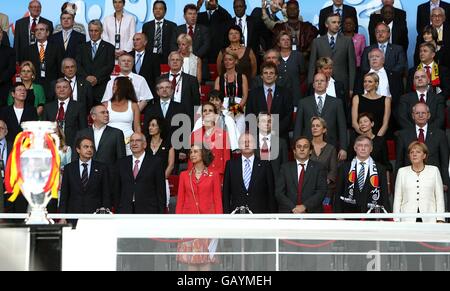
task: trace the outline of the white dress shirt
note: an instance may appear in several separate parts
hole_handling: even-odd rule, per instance
[[[301,164],[305,165],[304,166],[304,170],[306,174],[307,166],[308,168],[309,158],[308,160],[304,162],[300,162],[299,160],[296,160],[297,166],[297,177],[298,175],[297,179],[298,181],[300,180],[300,176],[302,169]]]
[[[381,69],[377,71],[373,69],[371,69],[369,73],[375,73],[378,75],[379,79],[379,85],[377,90],[377,94],[381,96],[392,97],[390,90],[389,81],[386,70],[383,68],[381,68]]]
[[[93,133],[94,133],[94,137],[95,149],[98,150],[100,141],[104,132],[106,128],[106,125],[100,128],[96,128],[95,125],[92,125]]]
[[[17,119],[20,124],[21,119],[23,114],[24,108],[16,108],[14,105],[13,108]]]
[[[390,29],[390,36],[389,43],[392,43],[393,31],[393,22],[392,20],[390,24],[387,24]],[[387,49],[387,46],[386,47]]]
[[[358,180],[358,176],[362,166],[361,167],[361,163],[365,163],[364,166],[365,173],[364,176],[364,181],[366,181],[369,169],[369,165],[368,162],[369,160],[362,161],[357,158],[356,157],[357,167],[356,171],[357,177],[357,179],[356,184]]]
[[[266,102],[267,102],[267,97],[269,92],[267,91],[270,89],[272,89],[272,100],[274,99],[275,95],[275,89],[276,85],[274,84],[270,85],[272,86],[268,86],[265,84],[263,85],[264,89]]]
[[[266,138],[267,139],[266,142],[268,146],[269,151],[270,153],[271,145],[271,135],[269,132],[269,135],[267,135],[259,134],[259,147],[261,150],[264,143],[264,139]]]
[[[136,162],[137,161],[139,160],[138,166],[139,170],[140,171],[142,164],[145,158],[145,150],[141,156],[137,158],[133,155],[132,156],[132,170],[134,169]]]
[[[328,39],[328,43],[331,43],[331,37],[334,37],[334,41],[335,45],[337,44],[337,40],[338,34],[332,35],[329,33],[327,33]]]
[[[182,91],[182,75],[182,71],[181,71],[177,73],[178,75],[176,79],[176,86],[174,89],[174,101],[178,103],[181,103],[182,95],[181,97]],[[174,77],[171,75],[174,74],[173,72],[169,72],[169,80],[171,83]]]
[[[424,97],[423,97],[424,99],[426,104],[427,98],[427,93],[428,93],[427,91],[421,92],[417,90],[416,91],[418,99],[418,103],[420,100],[420,95],[422,95],[423,93]]]
[[[72,79],[65,77],[66,80],[70,82],[70,85],[72,89],[72,100],[77,101],[78,101],[78,95],[77,82],[77,78],[75,75]]]
[[[323,95],[319,95],[316,93],[315,92],[315,97],[316,105],[318,108],[319,98],[317,97],[322,97],[323,108],[325,106],[326,94],[325,92]]]
[[[81,161],[81,160],[80,158],[79,163],[80,177],[82,177],[83,169],[84,171],[83,163],[86,163],[88,165],[87,168],[88,173],[88,177],[90,177],[91,170],[92,164],[92,159],[86,162]]]
[[[428,124],[426,125],[422,128],[424,130],[424,134],[425,142],[427,138],[427,134]],[[418,139],[420,132],[421,127],[420,129],[420,127],[416,125],[416,136]]]
[[[102,102],[106,102],[112,99],[113,93],[113,88],[114,80],[118,77],[127,77],[131,79],[133,86],[135,90],[138,102],[151,100],[154,98],[145,78],[135,73],[131,73],[127,76],[121,73],[117,76],[111,76],[111,80],[108,83],[103,97]]]
[[[113,15],[106,16],[103,22],[103,29],[102,39],[110,43],[115,47],[115,37],[116,33],[120,35],[120,49],[118,50],[131,51],[133,48],[133,37],[136,32],[136,24],[135,17],[129,14],[124,12],[121,22],[116,20],[115,16]]]
[[[250,161],[250,168],[252,172],[253,170],[253,166],[255,158],[255,155],[253,155],[247,159]],[[245,166],[247,158],[243,156],[242,157],[242,172],[243,176],[245,172]]]
[[[37,46],[38,54],[39,56],[41,45],[41,43],[39,42],[37,42]],[[44,41],[46,42],[42,43],[44,47],[44,50],[45,52],[48,44],[48,41]]]
[[[241,19],[242,31],[243,38],[244,40],[244,44],[246,48],[248,45],[248,32],[247,21],[247,17],[245,14],[242,18],[236,17],[236,25],[240,26],[239,25],[239,19]]]
[[[57,99],[57,113],[56,118],[58,114],[58,113],[61,103],[65,103],[63,105],[65,115],[67,112],[67,108],[70,101],[70,98],[66,98],[68,99],[62,100]]]

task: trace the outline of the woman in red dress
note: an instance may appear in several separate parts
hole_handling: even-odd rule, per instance
[[[226,163],[231,157],[231,149],[228,138],[227,132],[220,128],[215,126],[215,121],[217,120],[218,110],[213,104],[208,102],[202,106],[202,113],[203,127],[191,133],[191,144],[199,144],[208,149],[210,149],[214,157],[213,163],[209,166],[209,169],[220,174],[221,182],[223,181],[224,172]],[[188,164],[188,170],[192,169],[192,163],[190,160]]]
[[[214,159],[211,151],[199,145],[192,145],[189,157],[192,164],[192,168],[181,173],[179,181],[179,185],[176,209],[176,214],[223,214],[221,186],[220,175],[208,168]],[[177,256],[177,261],[188,265],[189,271],[209,271],[211,268],[211,263],[216,263],[217,261],[213,254],[217,245],[217,241],[208,239],[194,239],[178,244],[178,252],[186,253],[194,252],[203,253],[198,255],[188,254],[181,254]]]

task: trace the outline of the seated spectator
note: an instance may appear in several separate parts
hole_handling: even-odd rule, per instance
[[[26,99],[25,100],[25,104],[36,108],[38,116],[42,115],[46,101],[44,90],[42,86],[34,82],[36,74],[36,71],[34,66],[30,61],[26,61],[21,64],[19,76],[27,91]],[[8,105],[11,105],[15,102],[11,94],[8,97]]]
[[[359,135],[363,134],[360,130],[358,120],[359,114],[364,113],[370,113],[375,117],[375,121],[373,131],[377,136],[385,136],[386,133],[389,127],[389,123],[391,114],[391,105],[392,99],[390,96],[380,95],[377,92],[379,88],[380,79],[377,73],[370,73],[365,75],[364,80],[364,90],[366,93],[362,95],[355,95],[352,102],[352,125],[354,129]]]
[[[187,34],[180,34],[177,39],[178,49],[179,52],[184,59],[182,71],[185,73],[198,78],[199,85],[202,80],[202,60],[196,56],[192,52],[192,38]]]
[[[122,130],[125,138],[126,151],[128,156],[132,155],[129,141],[131,136],[134,132],[139,133],[141,132],[140,119],[141,121],[140,112],[132,82],[126,77],[119,77],[114,80],[112,99],[102,104],[107,108],[110,115],[109,126]],[[122,55],[121,59],[125,57]]]

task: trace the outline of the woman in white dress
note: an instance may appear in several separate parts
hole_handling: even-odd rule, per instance
[[[119,77],[115,79],[113,87],[113,96],[110,101],[103,103],[109,112],[110,119],[109,126],[122,130],[125,138],[126,151],[128,156],[132,154],[129,142],[131,136],[134,132],[141,133],[140,118],[140,113],[134,88],[128,77]]]
[[[104,31],[103,29],[102,39],[112,44],[116,49],[116,58],[120,57],[133,49],[133,37],[136,31],[136,21],[134,16],[124,12],[125,0],[113,0],[113,4],[115,13],[104,18],[103,25]]]
[[[192,53],[192,45],[193,41],[191,37],[187,34],[180,34],[177,39],[178,48],[180,53],[184,59],[182,70],[185,73],[193,76],[197,78],[200,85],[202,79],[202,60]]]
[[[409,145],[408,152],[412,165],[399,169],[397,176],[395,188],[394,213],[410,213],[414,214],[421,213],[444,213],[445,211],[443,184],[440,172],[438,167],[426,165],[426,160],[428,156],[428,149],[426,145],[416,141]],[[435,217],[429,218],[417,219],[417,222],[431,223],[444,222],[444,218]],[[395,221],[411,222],[415,222],[416,218],[406,218],[402,219],[398,219]]]

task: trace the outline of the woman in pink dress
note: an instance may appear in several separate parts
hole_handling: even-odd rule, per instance
[[[355,33],[356,24],[356,20],[351,16],[347,16],[344,20],[343,31],[344,35],[352,38],[354,43],[356,59],[356,64],[357,68],[359,68],[361,64],[361,60],[362,58],[363,52],[366,46],[366,41],[365,36],[361,34]]]

